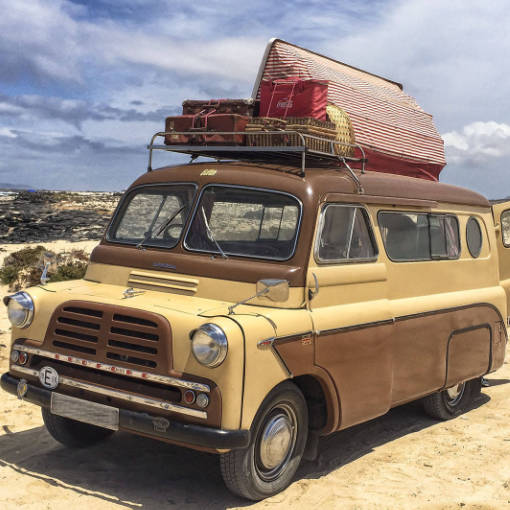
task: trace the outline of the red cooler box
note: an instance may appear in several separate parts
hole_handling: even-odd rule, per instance
[[[328,81],[324,80],[289,78],[267,81],[262,81],[260,91],[260,117],[278,117],[282,118],[291,117],[303,117],[314,118],[322,121],[326,121],[326,113],[328,89]]]

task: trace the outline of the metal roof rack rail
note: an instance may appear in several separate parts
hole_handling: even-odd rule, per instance
[[[299,169],[299,175],[304,177],[307,163],[312,163],[318,166],[331,166],[339,163],[343,164],[351,175],[359,190],[362,189],[359,180],[347,162],[356,162],[361,163],[361,173],[365,172],[366,157],[362,146],[319,137],[289,130],[265,131],[226,131],[222,132],[194,130],[180,132],[174,131],[154,133],[147,147],[149,151],[148,172],[152,171],[153,150],[159,150],[187,154],[191,156],[190,162],[199,157],[207,157],[219,160],[240,160],[245,161],[284,162]],[[227,145],[213,144],[208,145],[206,141],[200,144],[160,145],[155,144],[157,138],[164,138],[169,135],[186,136],[190,138],[197,137],[207,140],[207,136],[226,135],[296,135],[302,144],[290,146]],[[357,148],[362,155],[361,159],[343,155],[339,147]],[[310,145],[315,141],[320,141],[322,146],[330,148],[328,152],[311,149]]]

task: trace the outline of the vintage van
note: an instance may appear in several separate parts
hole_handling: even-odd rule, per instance
[[[291,481],[302,458],[313,457],[318,438],[381,415],[393,407],[421,398],[427,414],[445,420],[465,411],[480,391],[481,377],[503,365],[507,338],[507,294],[501,282],[499,262],[510,239],[502,240],[499,215],[494,219],[489,202],[477,193],[441,183],[388,174],[317,167],[303,169],[290,165],[236,161],[186,164],[147,172],[134,182],[122,198],[101,243],[94,249],[84,280],[42,284],[4,298],[13,327],[10,370],[2,376],[2,388],[40,407],[51,436],[69,447],[85,447],[121,430],[220,454],[221,473],[229,490],[255,501],[282,491]]]

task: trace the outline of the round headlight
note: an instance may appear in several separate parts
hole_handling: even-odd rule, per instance
[[[7,315],[12,325],[18,328],[26,328],[31,324],[34,313],[34,304],[32,299],[28,293],[24,292],[19,292],[7,297]]]
[[[197,361],[203,365],[210,367],[217,367],[223,362],[227,354],[228,344],[226,336],[222,329],[216,325],[208,323],[203,325],[196,330],[192,337],[192,351]]]

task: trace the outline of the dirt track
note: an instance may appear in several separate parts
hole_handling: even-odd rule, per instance
[[[510,365],[507,361],[503,368],[488,377],[490,384],[469,413],[449,422],[438,423],[424,416],[416,403],[392,410],[388,415],[321,440],[319,460],[303,464],[293,484],[284,493],[254,505],[233,496],[223,487],[216,456],[183,449],[119,432],[108,441],[89,450],[69,451],[52,439],[42,426],[39,409],[3,392],[0,396],[0,508],[5,510],[48,509],[101,509],[122,508],[145,509],[180,508],[201,510],[252,507],[259,508],[291,508],[298,510],[313,508],[367,509],[372,508],[397,509],[495,509],[510,508]],[[2,374],[7,368],[9,337],[3,304],[0,311],[0,367]]]

